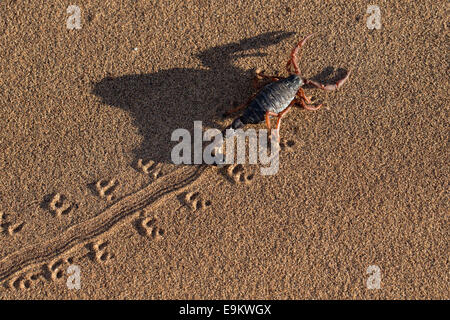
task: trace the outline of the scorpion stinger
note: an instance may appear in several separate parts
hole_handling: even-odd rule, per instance
[[[316,33],[312,33],[300,41],[298,43],[291,52],[289,61],[287,62],[286,67],[287,71],[291,74],[291,66],[293,66],[295,74],[300,75],[300,72],[298,64],[298,58],[299,60],[298,54],[300,49],[310,37]],[[315,87],[327,91],[332,91],[337,89],[343,85],[350,75],[351,71],[348,71],[345,77],[341,79],[334,84],[325,85],[315,81],[307,79],[303,79],[305,84],[314,86]]]

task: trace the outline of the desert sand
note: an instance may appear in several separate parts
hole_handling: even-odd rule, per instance
[[[449,261],[448,44],[448,4],[444,1],[215,1],[7,1],[0,2],[0,227],[0,299],[449,299]],[[302,76],[330,84],[351,69],[350,79],[338,90],[331,93],[308,87],[305,92],[324,105],[318,112],[295,107],[283,118],[279,173],[261,176],[259,165],[175,165],[171,160],[171,133],[179,127],[192,131],[194,121],[202,121],[203,128],[225,129],[234,118],[222,118],[223,112],[247,100],[256,90],[250,86],[257,67],[272,75],[288,76],[284,67],[297,40],[316,32],[301,50],[300,67]],[[369,29],[367,7],[373,3],[380,7],[381,28]],[[80,7],[81,28],[68,29],[69,4]],[[369,266],[378,268],[380,289],[368,289]],[[73,265],[80,271],[80,289],[69,289],[67,284]],[[264,129],[264,123],[248,127]]]

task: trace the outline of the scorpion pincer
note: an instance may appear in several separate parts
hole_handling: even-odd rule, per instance
[[[335,83],[326,85],[302,77],[299,70],[297,56],[299,50],[304,44],[313,34],[306,37],[297,44],[292,51],[286,66],[289,76],[285,78],[278,76],[267,76],[257,71],[257,76],[254,80],[261,79],[268,79],[272,82],[265,86],[245,103],[231,110],[227,111],[224,115],[226,116],[245,108],[246,108],[241,116],[235,119],[230,126],[225,129],[224,132],[241,128],[248,124],[256,124],[265,120],[269,133],[271,128],[270,121],[270,117],[277,117],[276,132],[279,141],[279,130],[282,117],[287,113],[294,104],[298,104],[308,110],[314,111],[319,109],[322,105],[311,105],[310,97],[306,96],[302,88],[304,85],[311,85],[317,88],[328,91],[336,90],[343,85],[350,75],[350,71],[341,79]],[[256,87],[255,81],[254,86]]]

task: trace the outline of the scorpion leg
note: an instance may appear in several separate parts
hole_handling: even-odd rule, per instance
[[[269,133],[271,129],[270,119],[270,116],[278,116],[278,114],[268,111],[266,111],[265,117],[266,125],[268,129]]]
[[[276,127],[277,133],[278,133],[279,133],[279,129],[281,124],[281,120],[286,113],[290,110],[293,103],[291,103],[288,107],[277,115],[278,119],[277,118],[277,123]],[[278,138],[279,138],[279,134],[278,134]]]
[[[300,73],[297,60],[297,55],[300,49],[304,44],[314,33],[309,35],[299,42],[298,43],[294,48],[291,53],[290,56],[291,57],[287,63],[286,66],[287,71],[290,73],[291,69],[291,63],[294,67],[294,69],[296,74],[300,74]]]
[[[302,88],[299,88],[298,93],[297,91],[297,95],[301,96],[299,97],[305,100],[307,102],[305,103],[311,104],[311,97],[307,97],[304,92]]]
[[[295,98],[295,103],[299,104],[304,108],[311,111],[315,111],[319,109],[323,105],[321,104],[315,106],[311,106],[311,97],[307,97],[304,92],[302,88],[300,88],[297,93],[298,96],[299,94],[299,98]]]
[[[326,91],[332,91],[337,89],[343,85],[347,80],[348,79],[351,72],[352,71],[348,71],[345,77],[339,80],[334,84],[331,84],[325,85],[312,80],[306,80],[306,84],[308,84],[313,85],[313,86]]]
[[[279,129],[281,124],[281,120],[286,113],[290,110],[292,106],[295,102],[295,100],[293,100],[288,106],[286,109],[279,113],[278,114],[268,111],[267,110],[265,118],[266,120],[266,124],[268,128],[269,132],[270,132],[271,127],[270,124],[270,120],[269,116],[277,116],[276,133],[278,143],[280,140]]]
[[[266,111],[265,117],[266,125],[268,129],[267,136],[268,134],[268,139],[270,139],[271,135],[271,131],[270,116],[279,116],[277,115],[279,114],[268,111]]]
[[[257,70],[256,73],[255,77],[253,78],[252,85],[255,89],[259,89],[261,87],[258,83],[258,81],[265,79],[268,79],[273,82],[279,81],[282,77],[280,76],[271,76],[263,74],[261,71]]]
[[[322,106],[322,104],[321,104],[314,106],[311,105],[306,103],[305,102],[303,99],[299,99],[295,101],[297,102],[295,103],[299,103],[302,107],[306,109],[306,110],[313,111],[319,110]]]
[[[251,98],[248,99],[248,101],[236,107],[225,112],[223,115],[225,117],[229,115],[237,112],[247,107],[254,98],[256,95],[257,94],[253,94]]]

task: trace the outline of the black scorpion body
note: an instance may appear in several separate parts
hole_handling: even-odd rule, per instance
[[[264,87],[249,101],[225,113],[227,115],[234,113],[242,109],[246,108],[242,116],[234,120],[230,126],[225,129],[222,133],[233,135],[236,131],[232,130],[241,128],[246,124],[256,124],[266,120],[267,129],[271,130],[270,117],[277,117],[276,130],[278,141],[280,140],[279,131],[281,120],[291,107],[294,102],[306,109],[312,111],[318,110],[322,105],[311,104],[310,98],[306,96],[302,88],[306,84],[327,91],[332,91],[337,89],[343,85],[349,77],[350,71],[347,72],[346,76],[334,83],[328,84],[323,84],[313,80],[305,78],[300,75],[300,70],[298,65],[297,56],[300,49],[303,45],[313,34],[311,34],[300,41],[296,45],[291,52],[290,57],[286,65],[286,69],[290,76],[283,78],[279,76],[269,76],[257,71],[257,75],[256,80],[267,79],[274,81]]]
[[[230,128],[235,129],[241,128],[246,124],[256,124],[264,121],[266,112],[279,113],[286,109],[295,97],[298,90],[304,83],[301,77],[296,74],[293,74],[288,77],[272,83],[268,84],[264,87],[261,90],[249,104],[242,116],[234,120]]]

